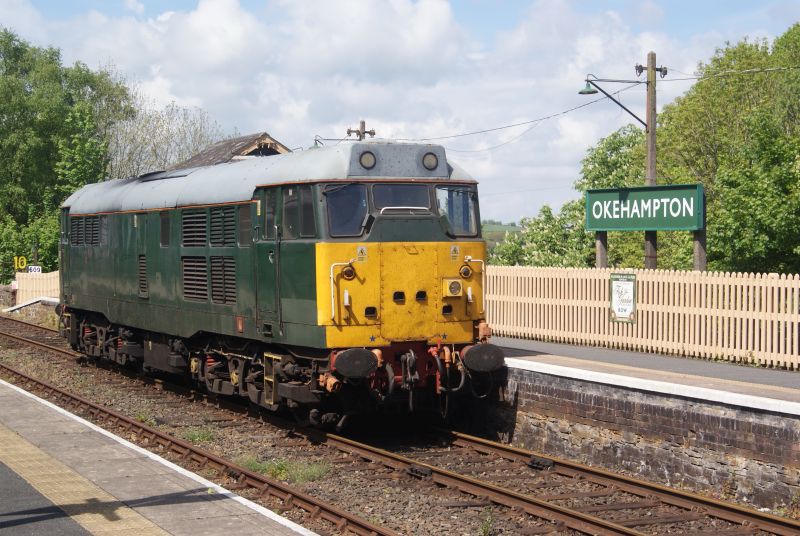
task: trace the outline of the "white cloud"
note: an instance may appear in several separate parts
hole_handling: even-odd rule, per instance
[[[141,16],[144,12],[144,5],[140,2],[136,0],[124,0],[124,5],[125,9],[134,13]]]
[[[93,66],[111,63],[158,102],[202,106],[225,127],[245,133],[265,130],[292,147],[311,145],[314,135],[339,139],[362,118],[383,137],[416,138],[433,137],[530,120],[586,103],[589,98],[576,95],[587,72],[609,78],[634,78],[633,65],[646,62],[647,50],[657,50],[660,63],[688,73],[727,39],[738,40],[742,35],[711,29],[690,39],[678,39],[661,32],[663,9],[651,0],[637,3],[637,13],[645,30],[632,29],[628,14],[609,10],[589,14],[577,2],[536,0],[512,28],[495,36],[492,46],[480,42],[460,23],[450,3],[437,0],[317,1],[274,0],[255,13],[234,0],[200,0],[193,9],[166,11],[147,17],[138,0],[124,0],[127,12],[112,16],[90,11],[65,19],[53,19],[24,0],[0,0],[0,20],[37,44],[50,44],[62,48],[65,61],[81,60]],[[520,135],[527,126],[478,136],[441,140],[452,157],[482,182],[483,216],[507,221],[536,213],[543,202],[558,206],[577,195],[571,189],[587,147],[632,119],[607,100],[545,122],[505,146],[493,148]],[[644,115],[644,94],[638,87],[619,96],[636,114]],[[689,87],[687,83],[659,83],[660,107]],[[766,8],[758,21],[774,14]],[[499,195],[519,189],[521,195]],[[608,91],[624,87],[609,83]]]

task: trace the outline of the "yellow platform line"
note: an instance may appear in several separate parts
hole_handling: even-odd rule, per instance
[[[168,533],[123,503],[65,465],[47,454],[0,423],[0,461],[21,477],[90,533],[97,536],[118,535],[166,536]]]

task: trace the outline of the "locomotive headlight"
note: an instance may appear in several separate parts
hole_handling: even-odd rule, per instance
[[[443,297],[457,297],[463,295],[463,287],[461,281],[458,279],[449,279],[443,279]]]
[[[368,169],[368,170],[374,168],[376,164],[376,158],[374,154],[369,151],[364,151],[360,156],[359,161],[363,168]]]
[[[472,275],[473,271],[470,266],[464,265],[460,268],[459,273],[463,279],[467,279]]]
[[[351,280],[354,279],[356,274],[354,269],[352,266],[348,265],[342,269],[342,277],[347,280]]]
[[[433,153],[429,152],[424,155],[422,160],[423,166],[427,169],[432,171],[437,168],[438,164],[438,157]]]

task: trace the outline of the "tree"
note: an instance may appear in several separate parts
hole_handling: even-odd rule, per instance
[[[204,110],[194,107],[182,107],[173,102],[162,108],[158,107],[140,93],[135,93],[135,116],[114,124],[109,133],[109,157],[108,177],[112,179],[138,176],[151,171],[163,170],[192,156],[210,145],[227,137],[218,123],[212,120]]]

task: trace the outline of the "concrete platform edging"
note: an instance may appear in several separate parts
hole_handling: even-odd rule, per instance
[[[0,384],[13,390],[51,409],[132,450],[141,455],[161,464],[211,490],[215,493],[232,500],[290,529],[296,533],[305,536],[317,536],[316,533],[268,509],[234,493],[153,453],[118,436],[72,413],[17,386],[0,379]]]
[[[663,394],[719,403],[751,409],[755,409],[795,416],[800,416],[800,403],[776,399],[676,383],[645,379],[636,377],[542,363],[513,358],[506,358],[506,364],[510,367],[535,372],[574,379]]]

